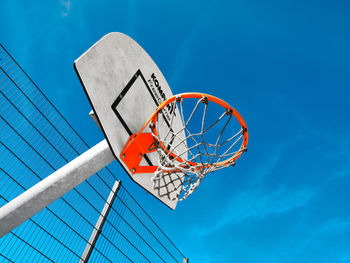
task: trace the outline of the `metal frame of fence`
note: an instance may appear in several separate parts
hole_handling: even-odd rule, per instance
[[[59,262],[86,261],[84,251],[90,246],[89,258],[91,262],[182,262],[185,258],[183,254],[168,237],[129,192],[120,184],[118,192],[113,186],[119,181],[113,172],[113,166],[108,166],[88,179],[5,236],[0,239],[0,260],[6,262]],[[0,206],[4,205],[17,196],[88,149],[89,146],[24,71],[0,43]],[[94,232],[99,234],[97,239],[90,239]]]

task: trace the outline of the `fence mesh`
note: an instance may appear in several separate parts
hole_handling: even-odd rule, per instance
[[[20,194],[88,149],[90,148],[86,143],[42,92],[0,43],[0,206],[4,205]],[[114,184],[118,180],[108,166],[25,222],[10,233],[0,239],[0,261],[7,262],[76,262],[80,260],[92,232]],[[181,252],[127,190],[121,185],[115,198],[98,239],[90,256],[90,262],[182,262],[184,256]]]

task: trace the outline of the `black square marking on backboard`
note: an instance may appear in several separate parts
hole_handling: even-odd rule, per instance
[[[137,71],[118,96],[111,106],[112,109],[123,126],[130,136],[133,134],[133,133],[128,126],[118,111],[117,108],[118,105],[125,96],[127,93],[131,88],[139,76],[142,80],[150,94],[155,103],[156,107],[160,106],[156,99],[152,93],[150,88],[145,79],[140,69],[137,70]],[[145,155],[146,162],[150,165],[152,165],[151,160],[150,162],[149,158]]]
[[[116,115],[130,136],[133,134],[133,133],[128,126],[119,113],[117,109],[118,104],[119,104],[133,85],[139,76],[142,80],[158,108],[159,104],[152,93],[150,88],[145,79],[140,69],[139,68],[125,87],[118,96],[111,106],[111,107],[113,111]]]
[[[118,104],[120,103],[127,93],[131,88],[139,76],[141,78],[152,98],[157,108],[159,104],[151,90],[147,82],[140,69],[137,70],[137,71],[130,80],[125,87],[117,97],[116,99],[111,106],[112,109],[115,114],[129,135],[130,137],[133,133],[128,126],[120,114],[117,109]],[[162,113],[164,120],[167,125],[171,130],[170,124],[165,117],[163,113]],[[148,155],[144,155],[145,159],[149,165],[153,165],[147,156]]]

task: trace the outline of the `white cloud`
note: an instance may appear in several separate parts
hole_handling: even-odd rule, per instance
[[[198,19],[194,25],[190,30],[188,34],[184,37],[182,42],[177,49],[175,54],[174,63],[174,71],[172,75],[170,77],[172,84],[176,83],[179,79],[182,79],[181,76],[187,69],[187,66],[188,60],[191,55],[191,51],[192,45],[194,42],[196,38],[207,22],[208,16],[207,14],[203,13],[202,12],[202,16]]]
[[[315,197],[316,193],[308,189],[300,189],[296,191],[291,191],[282,187],[272,192],[265,191],[261,189],[257,189],[240,193],[233,198],[227,207],[220,215],[219,220],[211,220],[215,223],[210,226],[198,228],[194,229],[192,233],[195,236],[205,236],[217,231],[230,225],[239,223],[244,220],[251,219],[260,219],[273,214],[283,214],[295,208],[306,206]]]
[[[62,12],[62,16],[68,16],[69,12],[71,8],[71,0],[61,0],[61,3],[64,7],[64,11]]]
[[[348,218],[337,217],[333,217],[319,225],[313,226],[308,226],[304,225],[300,226],[300,231],[304,231],[304,236],[297,241],[293,243],[293,257],[291,257],[290,251],[287,250],[283,258],[290,259],[284,262],[300,262],[300,258],[301,260],[311,253],[318,251],[324,247],[328,247],[327,252],[321,252],[324,258],[324,262],[349,262],[350,254],[348,250],[344,249],[344,247],[347,247],[348,241],[342,240],[341,236],[347,236],[350,231],[350,222]],[[309,231],[305,231],[306,228]],[[334,241],[335,243],[331,242]]]

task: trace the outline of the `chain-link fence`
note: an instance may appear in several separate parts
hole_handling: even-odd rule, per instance
[[[93,247],[90,257],[90,262],[182,262],[185,257],[160,228],[144,210],[127,190],[121,185],[118,192],[112,189],[118,179],[108,166],[25,222],[10,233],[0,239],[0,261],[9,262],[74,262],[85,260],[82,256],[87,247]],[[0,207],[5,204],[88,149],[90,148],[86,143],[17,63],[0,43]],[[115,191],[114,202],[110,203],[108,216],[104,217],[103,230],[95,228],[109,197]],[[96,242],[91,243],[91,235],[95,230],[99,234]]]

